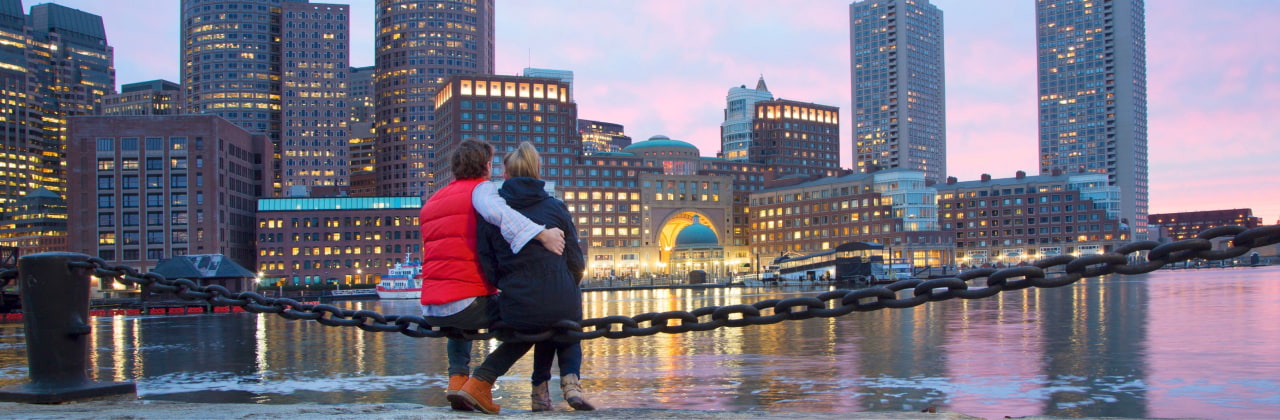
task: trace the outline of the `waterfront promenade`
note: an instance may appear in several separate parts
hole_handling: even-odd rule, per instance
[[[890,412],[810,413],[751,411],[711,411],[644,409],[606,409],[589,412],[564,411],[535,413],[505,408],[500,416],[490,416],[478,413],[463,413],[451,411],[448,407],[434,407],[405,403],[369,404],[301,404],[279,405],[247,404],[203,404],[125,399],[116,399],[53,405],[0,403],[0,419],[118,419],[141,420],[250,419],[256,420],[306,418],[310,419],[395,420],[458,419],[462,418],[485,419],[533,419],[546,420],[569,419],[701,419],[709,420],[751,419],[857,419],[880,420],[967,420],[980,418],[956,413]]]

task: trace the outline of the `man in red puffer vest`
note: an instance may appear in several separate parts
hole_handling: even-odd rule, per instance
[[[550,251],[560,255],[564,248],[564,233],[558,228],[547,229],[533,222],[508,206],[488,179],[491,169],[493,150],[489,144],[481,140],[465,139],[450,158],[454,180],[431,196],[421,209],[419,221],[423,244],[422,285],[420,300],[423,316],[430,325],[468,330],[486,329],[498,317],[497,290],[484,278],[477,257],[477,228],[481,218],[499,227],[515,253],[535,237]],[[449,383],[445,394],[456,394],[470,374],[469,365],[472,345],[471,341],[449,338],[447,343]],[[466,404],[451,404],[453,409],[468,410]]]

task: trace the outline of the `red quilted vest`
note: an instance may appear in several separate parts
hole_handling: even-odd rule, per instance
[[[479,216],[472,203],[472,194],[475,187],[486,180],[481,179],[455,180],[432,195],[420,210],[420,230],[423,243],[422,286],[420,304],[443,304],[466,298],[491,295],[498,292],[484,278],[477,259],[476,233]]]

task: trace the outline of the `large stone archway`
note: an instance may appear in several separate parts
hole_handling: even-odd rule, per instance
[[[664,265],[669,263],[672,249],[674,248],[677,235],[685,228],[693,224],[693,220],[696,215],[701,224],[707,225],[716,233],[717,239],[722,245],[725,240],[723,226],[718,226],[716,219],[703,209],[674,209],[664,217],[655,232],[656,236],[655,241],[659,248],[659,263]]]

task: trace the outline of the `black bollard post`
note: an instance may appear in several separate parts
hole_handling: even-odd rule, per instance
[[[100,382],[88,380],[89,295],[91,268],[70,267],[71,262],[87,262],[88,255],[62,252],[50,252],[24,256],[19,259],[19,280],[24,322],[30,383],[0,388],[0,401],[48,404],[112,395],[137,393],[134,383]]]

